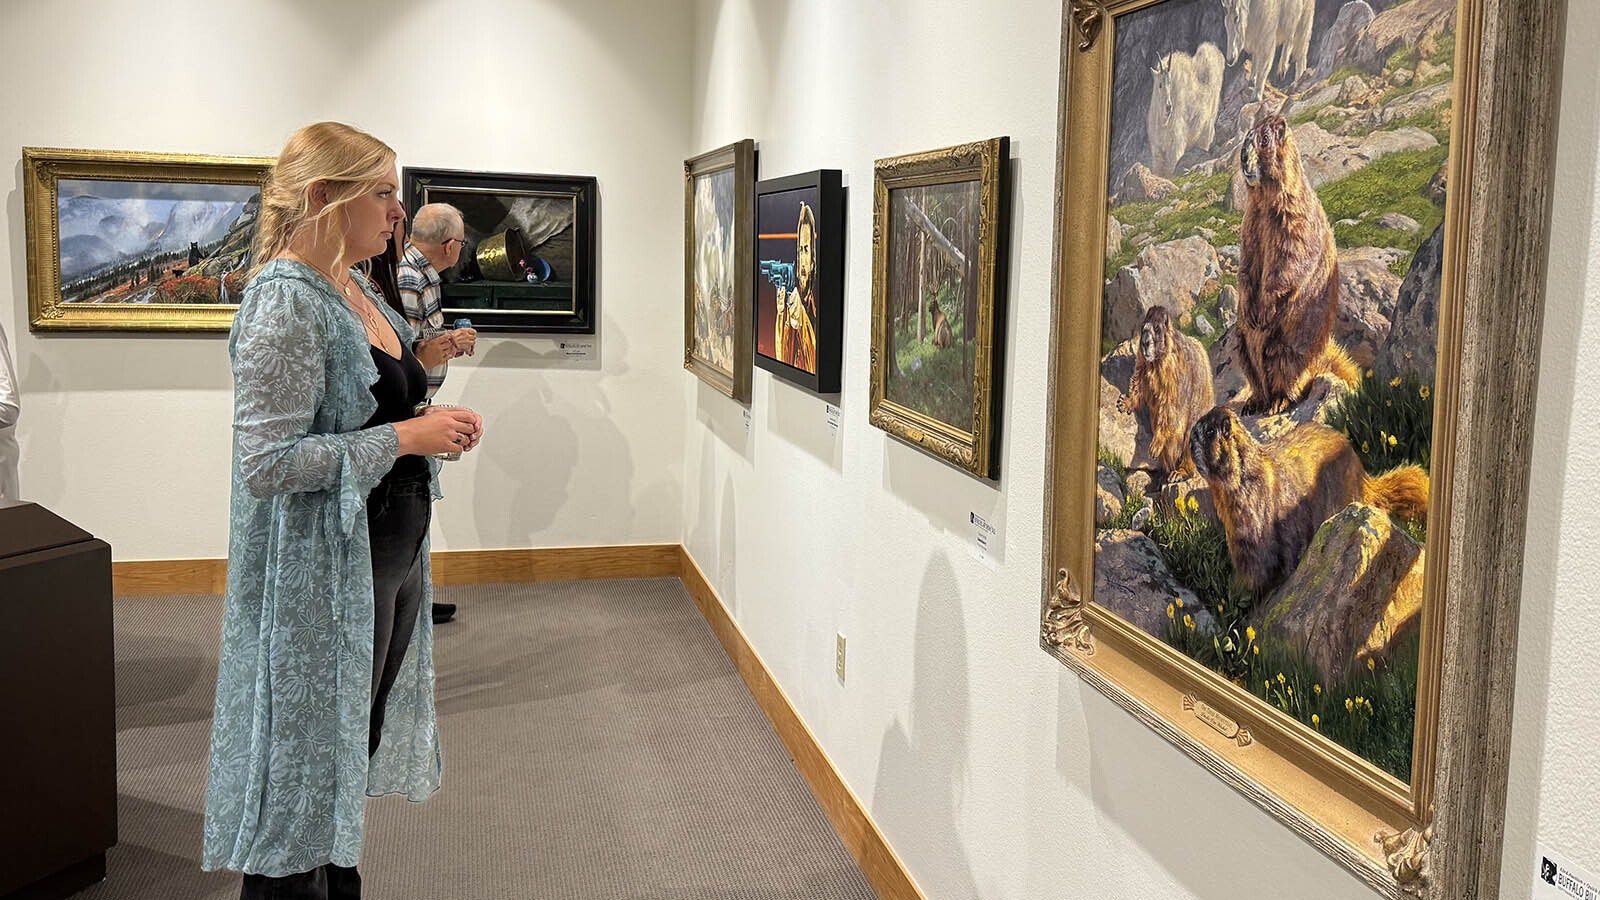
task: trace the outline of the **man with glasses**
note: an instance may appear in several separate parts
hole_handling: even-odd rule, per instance
[[[405,317],[417,336],[412,350],[427,371],[427,397],[431,400],[447,374],[448,360],[473,353],[477,331],[470,328],[444,329],[440,272],[457,264],[465,242],[462,212],[449,204],[430,203],[419,208],[413,218],[410,234],[396,269],[396,278]],[[434,624],[449,622],[456,612],[456,604],[436,603],[431,607]]]

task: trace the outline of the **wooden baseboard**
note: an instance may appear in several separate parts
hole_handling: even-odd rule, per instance
[[[795,762],[830,821],[882,900],[926,900],[920,889],[784,693],[687,550],[679,544],[458,551],[433,552],[432,569],[435,585],[453,585],[672,576],[680,578]],[[226,586],[227,559],[190,559],[113,562],[114,594],[124,596],[167,594],[222,594]]]
[[[926,900],[923,893],[847,784],[726,608],[687,549],[681,549],[682,567],[680,578],[776,731],[846,847],[850,850],[879,897],[885,900]]]
[[[118,596],[174,595],[191,594],[223,594],[226,588],[227,558],[205,559],[130,561],[113,561],[113,595]]]
[[[680,576],[682,550],[678,544],[457,551],[438,551],[431,555],[434,584],[443,586],[569,580]],[[227,559],[123,561],[113,563],[113,593],[120,596],[175,594],[222,594],[226,588]]]
[[[679,576],[681,547],[676,544],[502,550],[440,551],[432,553],[431,562],[434,584],[447,586],[480,584]]]

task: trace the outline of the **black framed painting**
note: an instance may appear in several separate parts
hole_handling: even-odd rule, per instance
[[[756,276],[754,280],[754,362],[777,376],[821,395],[840,391],[844,253],[844,193],[840,171],[831,169],[761,181],[756,186]]]
[[[428,203],[448,203],[462,212],[466,242],[458,263],[441,272],[443,312],[447,322],[467,317],[479,331],[594,334],[596,329],[597,179],[593,177],[476,172],[429,168],[406,168],[402,176],[409,215]]]

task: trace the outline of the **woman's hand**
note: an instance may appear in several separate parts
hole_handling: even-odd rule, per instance
[[[472,450],[481,440],[483,430],[482,417],[470,409],[450,406],[429,406],[419,415],[411,419],[393,423],[400,442],[399,455],[427,455]]]

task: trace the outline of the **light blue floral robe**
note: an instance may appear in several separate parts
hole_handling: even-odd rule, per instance
[[[361,429],[377,407],[369,388],[378,378],[363,328],[324,279],[300,263],[280,259],[267,264],[247,288],[230,335],[235,401],[229,565],[205,817],[203,866],[281,877],[328,863],[355,867],[361,854],[365,797],[398,792],[422,801],[440,786],[440,755],[433,695],[431,588],[426,539],[422,549],[424,594],[414,636],[389,699],[380,749],[370,763],[367,757],[375,612],[365,498],[395,462],[399,438],[391,425]],[[407,323],[378,301],[403,342],[413,340]]]

